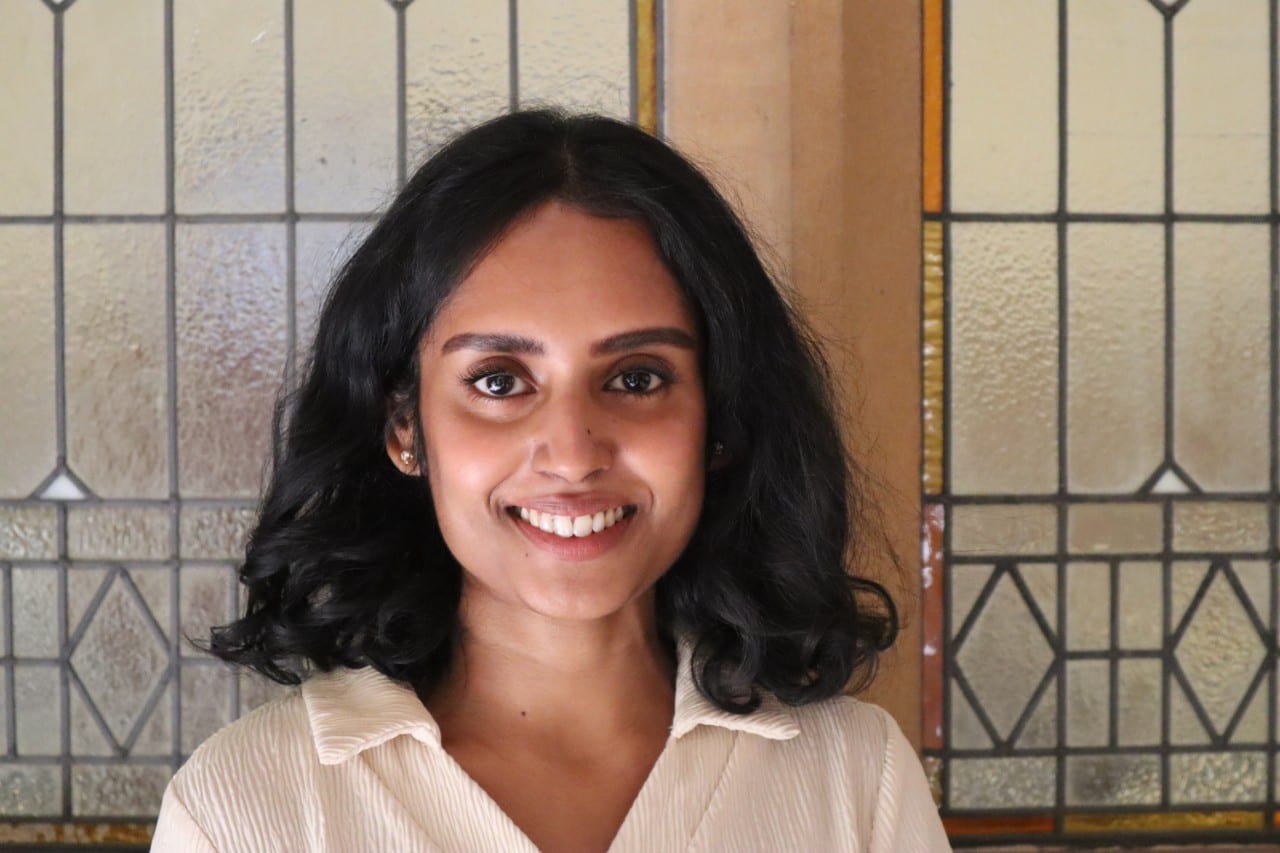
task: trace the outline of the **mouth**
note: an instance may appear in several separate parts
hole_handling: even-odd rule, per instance
[[[590,514],[572,516],[555,514],[517,506],[507,507],[508,514],[523,524],[545,533],[565,539],[585,539],[602,533],[634,515],[637,509],[636,505],[621,505]]]

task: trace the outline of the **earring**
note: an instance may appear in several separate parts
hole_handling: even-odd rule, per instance
[[[711,452],[713,456],[719,456],[723,454],[725,450],[724,444],[718,441],[713,441],[711,448]]]
[[[410,466],[414,463],[415,457],[414,453],[408,450],[402,450],[400,454],[400,459],[406,466]]]

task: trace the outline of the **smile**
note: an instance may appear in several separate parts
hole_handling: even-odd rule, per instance
[[[590,537],[612,527],[635,512],[635,506],[620,506],[590,514],[572,516],[558,515],[547,512],[541,512],[523,507],[511,507],[510,512],[529,525],[545,533],[552,534],[566,539]]]

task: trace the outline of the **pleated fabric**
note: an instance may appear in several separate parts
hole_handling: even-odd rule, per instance
[[[370,669],[347,669],[312,677],[292,694],[258,709],[212,736],[183,765],[165,791],[152,851],[342,851],[495,851],[533,853],[538,849],[475,781],[442,749],[439,727],[411,689]],[[754,714],[733,716],[698,694],[690,673],[688,645],[681,644],[671,736],[609,848],[616,853],[679,851],[852,851],[870,853],[950,851],[918,758],[892,717],[877,707],[846,696],[793,709],[769,696]]]

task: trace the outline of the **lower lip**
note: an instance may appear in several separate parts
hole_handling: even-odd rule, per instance
[[[529,541],[542,550],[552,554],[561,559],[571,561],[585,561],[598,557],[611,549],[621,540],[631,522],[633,514],[627,516],[601,532],[585,537],[561,537],[553,533],[547,533],[516,517],[511,520]]]

